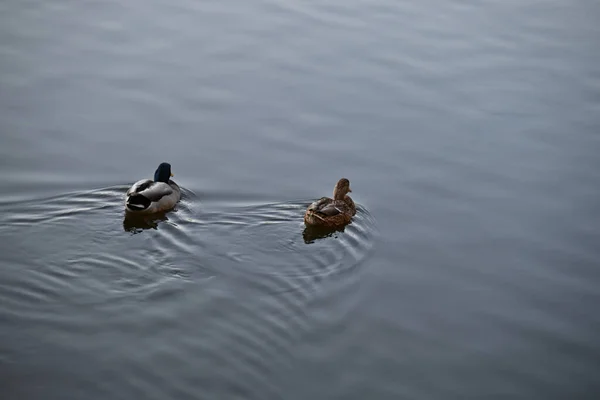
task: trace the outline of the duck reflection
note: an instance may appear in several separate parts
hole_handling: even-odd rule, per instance
[[[123,223],[123,227],[126,232],[136,233],[140,233],[144,230],[151,229],[157,229],[160,222],[168,221],[168,216],[167,218],[166,212],[162,213],[144,214],[135,214],[126,212],[124,218]]]
[[[316,226],[306,226],[302,234],[305,244],[311,244],[318,240],[330,237],[337,237],[337,233],[344,232],[346,226],[343,226],[335,228],[331,228]]]

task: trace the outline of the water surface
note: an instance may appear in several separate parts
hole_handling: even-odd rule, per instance
[[[0,3],[0,365],[2,399],[189,399],[335,399],[594,398],[600,361],[599,271],[600,115],[599,5],[593,1],[339,1],[87,1],[7,1]],[[134,181],[150,176],[161,161],[169,161],[184,192],[178,209],[155,220],[125,220],[122,195]],[[307,235],[302,224],[303,209],[314,199],[329,194],[338,178],[349,177],[359,210],[353,224],[324,238]]]

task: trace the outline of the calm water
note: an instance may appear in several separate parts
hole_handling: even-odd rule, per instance
[[[0,3],[0,386],[2,399],[470,399],[492,398],[555,399],[595,398],[600,366],[600,135],[600,4],[595,1],[441,1],[360,0],[306,1],[256,0],[204,1],[182,0],[80,1],[6,0]],[[179,207],[159,220],[124,220],[122,200],[128,184],[151,175],[160,161],[171,161],[176,181],[185,189]],[[341,176],[350,178],[359,211],[352,225],[330,237],[312,237],[304,232],[302,212],[310,200],[328,194]]]

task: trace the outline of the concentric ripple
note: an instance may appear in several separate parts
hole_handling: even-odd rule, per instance
[[[101,352],[129,370],[130,379],[120,385],[129,389],[132,397],[161,398],[161,393],[192,394],[199,381],[206,382],[206,393],[228,393],[234,398],[281,398],[280,373],[292,365],[295,346],[301,337],[316,329],[322,321],[311,315],[310,303],[324,298],[337,298],[346,305],[344,310],[331,311],[330,318],[341,324],[348,316],[348,308],[358,301],[361,266],[373,247],[376,225],[366,209],[360,207],[352,224],[337,232],[307,232],[301,220],[308,201],[217,209],[201,203],[193,192],[185,190],[177,210],[161,215],[131,220],[123,213],[123,197],[127,186],[115,186],[110,188],[0,205],[0,242],[12,250],[4,255],[5,280],[0,283],[0,302],[4,305],[2,313],[11,327],[27,326],[34,330],[44,329],[50,339],[77,352]],[[201,360],[205,367],[202,372],[181,370],[167,380],[160,366],[163,359],[184,367],[190,359]],[[8,360],[19,363],[27,349],[16,346],[5,353]],[[176,332],[177,340],[165,342],[168,332]],[[101,392],[111,394],[110,386],[102,386]],[[97,335],[93,342],[86,338],[91,334]]]
[[[153,260],[155,251],[146,247],[143,242],[134,240],[123,240],[124,233],[120,225],[123,219],[123,197],[127,186],[117,186],[103,189],[68,194],[45,199],[6,204],[1,207],[0,226],[0,236],[4,243],[11,243],[15,263],[25,262],[30,274],[35,274],[35,279],[29,279],[27,285],[35,284],[37,293],[63,293],[73,291],[83,294],[96,293],[100,295],[112,292],[125,293],[154,286],[157,282],[174,274],[169,268],[168,262],[158,263]],[[185,214],[187,210],[183,201],[181,208],[164,219],[166,225],[179,214]]]
[[[214,275],[215,301],[215,309],[220,314],[203,316],[203,331],[216,346],[203,351],[203,355],[224,369],[215,368],[213,378],[218,382],[226,382],[240,398],[285,398],[279,390],[281,374],[293,365],[294,352],[300,338],[321,327],[315,325],[323,322],[311,313],[310,304],[325,297],[341,299],[346,308],[331,310],[329,318],[343,324],[358,300],[361,266],[372,248],[376,231],[373,219],[365,209],[360,207],[354,222],[342,231],[307,241],[302,220],[304,211],[309,202],[298,202],[269,204],[247,207],[233,207],[218,211],[200,213],[182,225],[188,241],[200,239],[204,244],[197,259],[202,259]],[[182,248],[193,247],[190,242],[178,244]],[[192,345],[187,351],[195,353]],[[235,382],[230,381],[232,375],[236,377]]]
[[[324,276],[334,273],[340,269],[351,268],[357,264],[371,248],[374,223],[370,215],[364,208],[359,207],[358,213],[353,222],[342,230],[320,236],[318,232],[308,240],[302,217],[306,206],[306,202],[273,204],[233,209],[224,212],[205,214],[191,221],[205,237],[210,236],[212,249],[220,252],[239,265],[255,265],[251,269],[242,267],[248,274],[279,275],[298,277]],[[328,238],[332,240],[319,240]]]

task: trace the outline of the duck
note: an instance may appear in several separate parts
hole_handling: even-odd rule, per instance
[[[127,211],[133,213],[153,213],[171,210],[180,199],[181,191],[178,185],[173,181],[169,179],[174,176],[171,172],[171,164],[164,162],[159,165],[154,174],[154,180],[146,179],[137,181],[127,192],[125,206]]]
[[[337,228],[348,224],[356,213],[356,207],[354,202],[347,194],[351,192],[349,179],[343,178],[337,182],[333,192],[333,198],[323,197],[309,205],[304,216],[304,221],[307,226],[311,226],[329,228]]]

